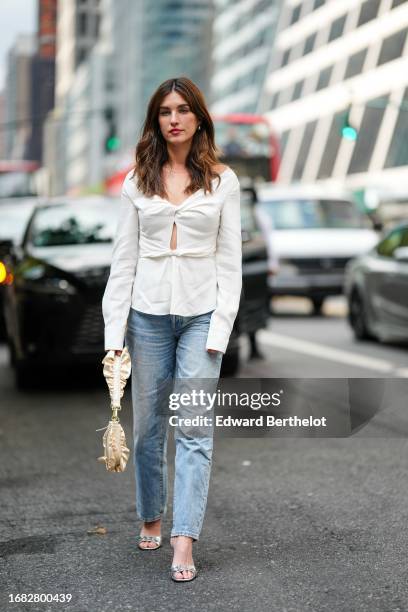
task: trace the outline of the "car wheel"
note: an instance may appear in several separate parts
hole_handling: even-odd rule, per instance
[[[324,297],[314,297],[310,299],[312,299],[313,309],[313,315],[317,316],[321,314],[322,307],[324,302]]]
[[[238,372],[239,366],[239,351],[237,348],[232,351],[227,351],[224,356],[222,362],[220,376],[223,377],[230,376],[234,376]]]
[[[372,335],[369,331],[367,324],[367,320],[364,303],[361,296],[357,290],[354,290],[351,295],[349,302],[349,316],[350,324],[353,330],[355,338],[358,340],[363,340],[372,338]]]
[[[38,380],[36,373],[34,370],[32,365],[24,362],[15,362],[14,368],[15,378],[15,382],[17,389],[22,390],[28,390],[33,388]]]

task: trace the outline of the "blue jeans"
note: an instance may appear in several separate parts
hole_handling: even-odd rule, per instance
[[[145,522],[155,521],[167,512],[167,443],[169,427],[169,384],[173,393],[182,388],[182,379],[209,379],[214,392],[217,386],[222,359],[222,352],[208,353],[205,348],[212,311],[198,316],[158,315],[143,313],[131,308],[127,325],[126,342],[132,359],[132,388],[134,455],[136,486],[136,509],[138,517]],[[202,525],[206,506],[212,459],[213,437],[208,428],[188,430],[176,425],[174,431],[176,451],[173,508],[173,527],[170,535],[186,535],[198,540]],[[191,416],[191,407],[180,406],[173,414],[181,418],[185,415]]]

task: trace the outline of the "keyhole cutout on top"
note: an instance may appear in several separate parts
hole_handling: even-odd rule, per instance
[[[177,226],[175,222],[174,221],[173,225],[170,243],[170,248],[171,250],[175,250],[177,247]]]

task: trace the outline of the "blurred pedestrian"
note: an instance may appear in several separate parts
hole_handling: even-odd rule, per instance
[[[114,244],[110,274],[103,300],[103,311],[105,322],[105,349],[121,352],[125,340],[132,358],[132,391],[137,515],[143,522],[137,545],[144,550],[158,549],[161,544],[161,520],[167,509],[167,468],[166,453],[169,421],[163,396],[164,384],[173,378],[175,387],[181,379],[210,379],[217,383],[223,354],[226,350],[239,305],[242,282],[242,259],[239,182],[233,170],[219,163],[214,140],[214,127],[202,93],[190,79],[184,77],[168,80],[160,85],[149,102],[141,137],[136,147],[135,166],[123,182],[120,220]],[[189,581],[196,577],[191,544],[199,539],[206,506],[213,447],[212,430],[195,428],[192,434],[176,424],[174,429],[176,452],[171,544],[174,552],[171,576],[175,581]],[[180,420],[188,411],[181,406],[176,412]]]
[[[251,181],[246,184],[244,188],[252,208],[256,223],[261,232],[266,244],[268,263],[268,275],[277,274],[279,266],[278,259],[276,255],[273,239],[274,227],[271,217],[267,214],[263,208],[258,202],[256,190]],[[256,337],[256,332],[249,332],[248,336],[250,344],[250,359],[263,359],[264,357],[259,349]],[[271,316],[273,313],[271,303],[271,298],[269,286],[266,297],[266,310]]]

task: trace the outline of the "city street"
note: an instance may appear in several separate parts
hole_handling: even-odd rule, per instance
[[[240,376],[282,377],[408,377],[408,347],[383,344],[369,341],[355,342],[352,331],[345,318],[347,308],[343,297],[328,298],[323,307],[324,317],[310,317],[311,303],[305,298],[291,298],[287,297],[274,300],[274,317],[267,330],[261,330],[258,337],[266,360],[247,363]],[[243,354],[249,354],[244,342]]]
[[[130,0],[15,0],[1,3],[0,35],[0,612],[408,612],[408,188],[408,0],[204,0],[179,2]],[[192,545],[197,578],[172,570],[171,530],[178,535],[200,536]],[[135,507],[153,524],[162,512],[162,539],[157,551],[138,547],[141,526],[152,536],[158,524],[144,527]],[[190,545],[178,538],[174,565],[191,566]],[[168,450],[168,483],[162,476]],[[126,437],[115,422],[117,409]],[[177,456],[173,526],[173,484]]]
[[[164,522],[164,546],[156,552],[141,552],[134,542],[139,529],[134,510],[134,485],[131,460],[124,474],[111,474],[95,459],[102,454],[101,437],[110,412],[105,381],[68,372],[60,381],[50,381],[47,387],[23,393],[15,391],[4,345],[0,349],[0,473],[2,514],[0,526],[0,573],[3,577],[0,610],[70,610],[74,612],[195,610],[303,612],[309,610],[319,612],[402,612],[408,609],[406,582],[407,568],[408,448],[403,428],[407,424],[405,402],[389,408],[349,439],[217,438],[206,520],[200,541],[194,545],[194,557],[199,575],[191,584],[174,584],[170,579],[171,550],[168,537],[171,526],[171,509]],[[408,348],[365,342],[356,345],[344,317],[345,303],[339,297],[325,303],[323,317],[309,317],[307,300],[279,299],[268,328],[259,333],[259,348],[265,358],[247,362],[248,346],[243,341],[241,377],[327,377],[408,378]],[[71,593],[71,603],[26,604],[10,603],[11,593]],[[130,397],[127,390],[121,419],[130,445],[131,425]],[[105,534],[87,534],[98,525],[107,529]]]

